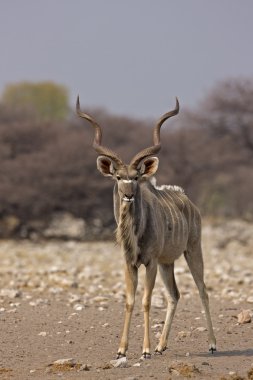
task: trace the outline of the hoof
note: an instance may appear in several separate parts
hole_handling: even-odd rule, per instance
[[[126,355],[121,353],[122,352],[118,352],[117,355],[116,359],[120,359],[121,358],[126,357]]]
[[[155,354],[160,355],[164,354],[162,353],[168,348],[166,347],[162,348],[161,350],[157,348],[155,350]]]
[[[140,357],[144,360],[149,359],[151,359],[151,354],[146,352],[143,352],[142,357]]]
[[[213,353],[217,350],[215,345],[210,345],[209,350],[211,353],[211,354],[215,354]]]

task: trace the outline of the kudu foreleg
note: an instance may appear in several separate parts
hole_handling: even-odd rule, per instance
[[[122,336],[121,339],[120,345],[117,356],[119,358],[126,355],[126,352],[128,348],[129,332],[130,324],[133,310],[135,301],[135,296],[138,280],[138,269],[130,264],[126,263],[125,268],[126,295],[126,303],[125,318]]]
[[[157,271],[157,263],[155,262],[151,262],[147,265],[146,269],[146,273],[144,289],[144,293],[142,301],[143,308],[144,314],[144,334],[143,349],[143,353],[142,355],[144,359],[149,358],[150,358],[151,354],[150,353],[150,311],[152,292],[154,287]]]

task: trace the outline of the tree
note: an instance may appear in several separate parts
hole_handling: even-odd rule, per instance
[[[68,99],[68,92],[65,86],[59,85],[52,82],[39,82],[37,83],[25,82],[7,85],[2,96],[2,103],[5,107],[13,109],[15,112],[19,111],[29,115],[29,118],[34,118],[38,121],[44,121],[42,122],[64,120],[69,112]]]
[[[204,213],[231,217],[238,216],[252,219],[253,205],[252,197],[253,187],[253,173],[252,169],[253,161],[253,80],[237,78],[220,82],[209,92],[196,111],[187,113],[184,123],[189,129],[188,143],[184,152],[191,151],[191,155],[188,155],[192,172],[191,180],[194,192],[197,190],[197,202]],[[194,139],[192,125],[197,132]],[[194,170],[197,162],[200,170]]]

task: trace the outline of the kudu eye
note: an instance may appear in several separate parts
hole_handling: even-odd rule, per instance
[[[118,175],[116,175],[117,180],[120,180],[122,178]]]

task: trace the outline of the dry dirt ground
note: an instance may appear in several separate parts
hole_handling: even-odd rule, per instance
[[[243,309],[253,313],[253,226],[239,221],[235,221],[228,224],[213,226],[206,224],[203,229],[203,240],[205,263],[205,276],[210,298],[211,310],[217,341],[218,351],[213,355],[209,354],[205,319],[195,285],[182,257],[176,264],[176,277],[181,296],[168,345],[168,350],[161,356],[152,355],[150,360],[140,361],[143,332],[143,320],[141,306],[141,299],[144,269],[141,269],[137,298],[131,328],[130,344],[126,368],[113,368],[109,361],[115,358],[123,321],[124,301],[123,260],[118,248],[111,242],[100,243],[5,241],[0,241],[0,379],[102,379],[106,380],[115,379],[129,380],[140,379],[177,379],[184,378],[207,379],[253,379],[253,323],[238,324],[237,316]],[[163,325],[165,315],[166,299],[159,275],[154,292],[151,316],[151,326],[152,348],[154,349]],[[58,364],[53,364],[57,359],[74,359]]]

